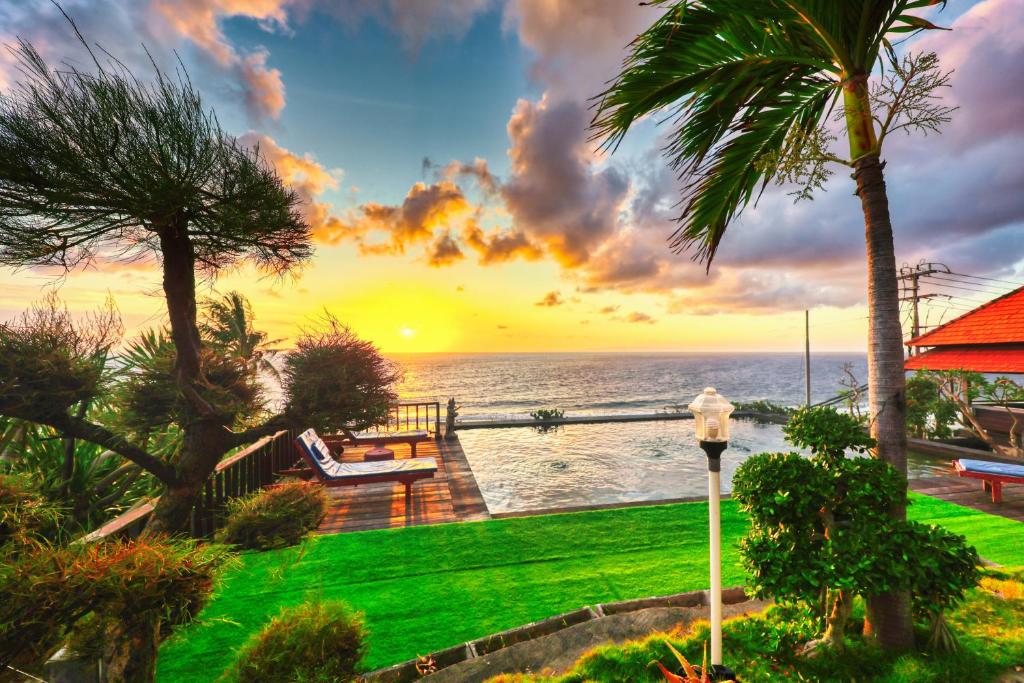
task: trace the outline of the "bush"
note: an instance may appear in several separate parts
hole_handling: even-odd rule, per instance
[[[59,536],[62,513],[60,509],[36,493],[27,478],[14,475],[0,475],[0,546],[5,554],[13,553],[16,549],[4,545],[10,543],[22,545],[32,540],[55,539]]]
[[[109,541],[61,547],[34,541],[26,544],[18,555],[4,559],[0,572],[0,666],[9,665],[33,668],[57,648],[69,631],[81,622],[82,633],[73,640],[103,656],[109,680],[152,681],[158,641],[174,626],[187,622],[201,609],[213,588],[216,575],[230,557],[223,547],[198,544],[194,541],[155,537],[137,541]]]
[[[951,437],[958,417],[956,403],[943,396],[937,384],[922,371],[918,372],[906,381],[906,421],[908,434],[919,438],[942,439]]]
[[[233,667],[225,674],[225,678],[240,683],[260,683],[274,681],[302,683],[335,682],[342,683],[356,680],[366,651],[366,635],[361,614],[353,613],[345,603],[338,601],[314,601],[290,608],[286,608],[243,646]]]
[[[535,420],[552,420],[564,418],[564,411],[557,409],[539,409],[530,413],[531,417]]]
[[[868,597],[895,590],[911,590],[919,618],[927,619],[932,629],[932,647],[948,650],[953,641],[942,618],[943,611],[963,598],[964,591],[977,583],[977,553],[959,536],[931,527],[892,518],[888,511],[907,504],[906,479],[886,462],[868,457],[846,457],[847,451],[864,452],[875,444],[853,417],[825,408],[799,410],[785,430],[790,442],[812,450],[814,457],[807,459],[793,453],[758,454],[744,462],[733,477],[733,495],[751,518],[751,528],[740,549],[744,564],[750,574],[748,586],[754,596],[816,605],[825,626],[824,641],[841,646],[855,595]]]
[[[218,541],[248,549],[265,550],[285,547],[299,543],[309,532],[317,528],[324,518],[327,510],[327,497],[323,487],[316,484],[299,481],[288,481],[273,488],[266,489],[248,496],[232,500],[228,504],[228,518],[225,526],[218,534]]]

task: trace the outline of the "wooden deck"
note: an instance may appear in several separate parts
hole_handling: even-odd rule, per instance
[[[406,511],[403,486],[396,483],[385,483],[327,489],[331,501],[328,515],[317,531],[326,534],[376,529],[490,519],[488,511],[458,439],[434,440],[417,444],[417,455],[421,457],[434,457],[438,465],[438,471],[433,479],[416,482],[413,486],[412,507]],[[370,446],[346,448],[341,460],[346,461],[360,461],[364,453]],[[387,446],[395,451],[396,458],[411,457],[410,447],[404,443]]]
[[[992,502],[990,493],[983,491],[981,480],[957,477],[951,467],[949,476],[939,476],[910,479],[910,486],[915,491],[950,502],[1014,520],[1024,522],[1024,485],[1003,484],[1003,502],[996,504]]]

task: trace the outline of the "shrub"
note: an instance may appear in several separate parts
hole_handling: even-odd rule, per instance
[[[531,417],[535,420],[540,420],[545,421],[549,420],[562,419],[564,416],[564,411],[557,409],[539,409],[530,413]]]
[[[955,402],[943,396],[936,382],[929,378],[924,372],[920,371],[906,381],[906,421],[908,434],[921,438],[940,439],[952,437],[953,428],[957,421],[957,408]]]
[[[0,549],[9,543],[23,544],[33,539],[56,539],[60,532],[61,510],[38,495],[27,478],[14,475],[0,475]],[[7,548],[4,553],[14,553],[14,548]]]
[[[245,497],[234,499],[228,503],[228,516],[226,524],[218,534],[218,541],[249,549],[264,550],[284,547],[297,544],[311,531],[317,528],[324,518],[327,510],[327,498],[322,486],[300,481],[288,481],[275,487],[263,490]]]
[[[825,625],[824,641],[841,646],[854,597],[908,589],[913,593],[918,616],[927,619],[932,629],[932,647],[948,648],[952,642],[941,613],[961,599],[966,589],[977,583],[977,553],[960,537],[938,529],[891,518],[890,509],[907,504],[905,478],[887,463],[868,457],[846,458],[847,451],[864,452],[875,444],[854,418],[827,408],[800,409],[786,428],[787,438],[794,444],[811,449],[815,456],[808,459],[793,453],[759,454],[742,463],[733,480],[733,495],[751,518],[751,527],[739,550],[750,576],[748,586],[754,596],[817,605]]]
[[[361,614],[353,613],[345,603],[338,601],[314,601],[290,608],[286,608],[243,646],[233,667],[225,674],[225,678],[240,683],[275,681],[293,681],[297,683],[340,682],[356,681],[361,668],[361,662],[366,650],[366,635]]]
[[[53,651],[76,624],[82,624],[75,642],[103,656],[108,680],[152,681],[157,645],[173,626],[189,621],[201,608],[212,591],[216,575],[230,557],[223,547],[198,544],[194,541],[155,537],[137,541],[110,541],[62,547],[36,542],[28,543],[19,554],[0,565],[0,655],[0,668],[7,664],[32,668]]]

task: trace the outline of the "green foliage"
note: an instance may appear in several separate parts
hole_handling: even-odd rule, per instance
[[[788,440],[796,446],[810,450],[814,455],[830,460],[843,458],[847,450],[863,453],[874,447],[875,443],[855,417],[840,413],[829,407],[805,407],[796,411],[783,429]]]
[[[822,604],[828,627],[826,639],[842,639],[853,595],[870,596],[907,588],[913,593],[919,616],[927,618],[935,633],[942,633],[942,612],[961,599],[965,590],[976,583],[978,554],[962,537],[934,527],[893,519],[889,510],[907,503],[905,478],[887,463],[873,458],[844,456],[846,450],[863,451],[873,444],[855,418],[827,408],[799,410],[786,428],[787,437],[794,443],[811,449],[815,456],[807,460],[795,454],[759,454],[742,463],[733,480],[733,495],[751,516],[751,530],[740,546],[742,559],[751,576],[747,587],[757,597]],[[952,641],[948,635],[931,639],[936,648]]]
[[[16,320],[0,323],[0,414],[29,419],[63,413],[76,404],[94,399],[101,393],[103,386],[103,365],[109,348],[118,341],[121,331],[120,322],[112,303],[85,320],[75,321],[54,293],[31,307]]]
[[[61,533],[62,511],[37,494],[28,479],[22,476],[0,475],[0,548],[6,548],[13,553],[16,546],[22,546],[34,540],[42,540],[57,541]]]
[[[906,385],[906,417],[908,433],[918,438],[941,439],[952,437],[952,427],[956,424],[958,414],[956,404],[941,393],[937,384],[922,371],[918,371],[915,375],[908,379]]]
[[[999,680],[1017,667],[1024,656],[1024,600],[1001,597],[1007,594],[1024,595],[1020,572],[1005,572],[998,581],[992,576],[993,589],[979,588],[967,591],[965,602],[950,611],[948,618],[960,634],[963,650],[953,653],[885,651],[866,639],[851,637],[848,648],[842,651],[818,648],[811,657],[799,654],[801,644],[814,636],[814,625],[805,610],[793,605],[775,605],[757,614],[726,620],[723,626],[723,644],[727,663],[744,683],[775,683],[779,681],[813,681],[817,683],[848,683],[852,681],[875,681],[883,683],[956,683]],[[691,661],[700,661],[710,631],[706,622],[700,621],[681,632],[653,633],[641,639],[613,645],[601,645],[586,652],[563,674],[514,674],[488,679],[488,683],[659,683],[664,681],[656,665],[677,666],[669,645]],[[855,610],[855,622],[862,615],[859,608]]]
[[[317,528],[324,518],[327,510],[327,496],[322,486],[312,483],[297,481],[287,481],[275,487],[260,491],[245,497],[233,499],[228,504],[228,515],[225,525],[218,534],[218,541],[248,549],[263,550],[286,547],[297,544],[311,531]]]
[[[398,398],[394,388],[402,375],[400,368],[382,356],[374,343],[362,339],[334,317],[327,314],[317,329],[304,329],[294,348],[284,359],[282,377],[286,401],[286,413],[296,422],[326,433],[336,431],[342,426],[357,430],[382,423],[386,418],[390,405]]]
[[[85,623],[93,634],[99,633],[98,624],[117,624],[123,637],[144,639],[145,624],[173,626],[188,622],[199,611],[212,591],[215,578],[230,556],[222,547],[198,544],[194,541],[166,538],[151,538],[137,541],[111,541],[64,546],[28,539],[12,552],[12,543],[2,546],[6,560],[0,567],[0,593],[5,597],[0,603],[0,666],[13,663],[33,667],[54,650],[80,620],[90,617]],[[124,625],[140,625],[139,630],[126,629]]]
[[[125,427],[135,432],[144,434],[167,428],[172,425],[185,426],[196,416],[190,402],[181,392],[177,384],[174,368],[176,348],[165,330],[150,330],[143,333],[140,338],[128,344],[122,366],[123,383],[118,387]],[[254,368],[245,361],[215,347],[207,347],[202,350],[202,360],[205,382],[197,392],[217,413],[224,424],[231,427],[243,426],[248,419],[257,416],[263,408],[262,388]]]
[[[880,129],[876,140],[872,121],[868,153],[878,153],[886,132],[941,123],[927,94],[944,85],[928,68],[909,72],[886,46],[886,34],[937,28],[911,11],[929,3],[879,2],[863,5],[840,3],[799,3],[771,0],[755,3],[737,0],[695,3],[684,0],[659,0],[654,3],[664,10],[649,28],[633,40],[620,74],[600,97],[592,128],[605,146],[614,149],[634,123],[652,116],[672,123],[665,154],[683,181],[683,211],[671,245],[681,250],[694,247],[697,259],[711,262],[730,222],[774,179],[788,179],[800,183],[799,195],[807,195],[827,179],[826,162],[853,163],[829,151],[830,138],[821,128],[843,92],[858,89],[840,87],[853,76],[870,74],[888,62],[901,82],[914,84],[894,97],[880,91],[874,102],[883,108],[873,114]],[[862,131],[856,119],[846,132],[851,144]],[[868,106],[867,87],[856,94]]]
[[[277,272],[305,260],[311,255],[310,231],[299,210],[300,197],[283,183],[259,152],[225,133],[186,74],[167,75],[154,66],[153,78],[146,82],[104,51],[97,55],[80,35],[81,47],[90,52],[89,71],[81,71],[70,60],[53,69],[30,43],[19,39],[10,56],[17,66],[18,78],[0,95],[0,262],[14,266],[49,265],[68,268],[101,255],[130,261],[146,254],[159,256],[164,250],[172,221],[178,238],[186,237],[198,267],[213,271],[245,259]]]
[[[541,420],[545,421],[550,420],[555,420],[564,418],[565,414],[562,410],[556,408],[554,409],[539,409],[531,412],[530,415],[534,420]]]
[[[292,681],[296,683],[345,683],[356,681],[362,668],[361,663],[366,651],[366,634],[360,614],[353,613],[346,603],[339,601],[314,601],[285,609],[242,647],[237,660],[232,669],[225,674],[226,679],[240,683],[261,683],[267,681]]]
[[[235,290],[219,296],[206,299],[202,305],[203,316],[200,322],[200,330],[205,340],[210,346],[223,354],[243,362],[255,373],[262,372],[278,380],[280,379],[277,369],[269,360],[278,352],[269,346],[278,343],[282,340],[270,340],[268,334],[253,327],[254,314],[250,303],[244,295]]]
[[[957,650],[957,641],[946,624],[945,613],[964,601],[967,591],[978,584],[981,575],[979,568],[981,560],[975,548],[968,546],[964,537],[933,525],[910,522],[899,527],[884,542],[892,547],[890,553],[900,565],[900,572],[907,574],[900,583],[910,588],[913,598],[913,606],[917,617],[929,624],[929,649],[941,652]]]
[[[744,411],[758,413],[767,415],[788,416],[793,414],[797,410],[791,407],[775,403],[769,400],[759,400],[761,399],[747,402],[736,402],[734,405],[736,411]]]

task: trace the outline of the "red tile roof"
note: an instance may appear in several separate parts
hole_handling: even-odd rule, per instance
[[[993,300],[935,329],[907,342],[908,346],[925,347],[1002,344],[1024,344],[1024,286]]]
[[[1013,374],[1024,373],[1024,344],[1010,347],[973,346],[961,346],[939,347],[907,359],[905,366],[905,370],[965,370],[986,373],[1002,373]]]

